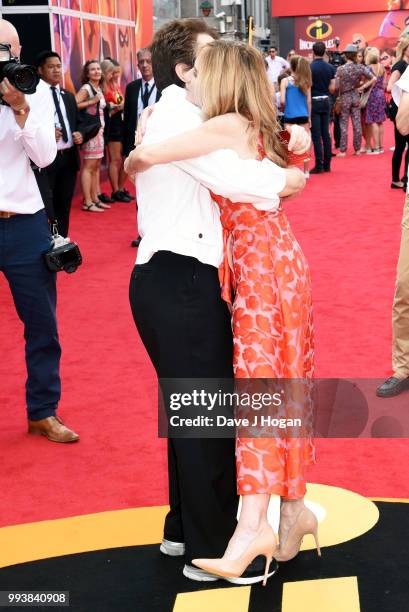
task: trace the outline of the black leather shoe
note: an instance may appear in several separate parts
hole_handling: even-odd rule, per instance
[[[331,168],[329,167],[324,167],[324,172],[331,172]]]
[[[122,192],[131,200],[135,200],[135,198],[127,189],[123,189]]]
[[[131,247],[137,248],[137,246],[138,248],[142,239],[139,235],[139,237],[137,239],[132,241],[131,243]]]
[[[378,387],[375,394],[379,397],[393,397],[398,395],[404,391],[409,389],[409,377],[402,379],[392,376],[386,380],[383,384]]]
[[[319,174],[324,173],[324,169],[323,168],[319,168],[315,167],[310,170],[310,174]]]
[[[129,203],[132,200],[122,191],[115,191],[117,192],[112,192],[111,197],[117,202]]]
[[[98,198],[100,202],[107,204],[111,204],[115,202],[115,201],[106,194],[104,193],[100,193],[102,194],[98,194]]]

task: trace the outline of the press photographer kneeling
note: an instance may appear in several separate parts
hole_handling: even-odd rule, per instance
[[[80,437],[65,426],[56,414],[61,392],[61,386],[59,370],[61,351],[58,336],[56,316],[56,274],[47,267],[44,255],[51,250],[53,244],[43,200],[32,165],[41,169],[51,164],[56,155],[56,145],[54,125],[54,110],[47,86],[36,77],[35,70],[18,64],[21,49],[18,34],[13,25],[0,18],[0,147],[1,153],[0,176],[0,268],[9,283],[18,315],[24,325],[27,373],[26,394],[29,433],[43,435],[54,442],[75,442]]]

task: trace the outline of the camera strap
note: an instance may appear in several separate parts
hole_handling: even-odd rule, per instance
[[[52,228],[52,234],[58,234],[58,226],[56,218],[54,213],[52,192],[51,190],[47,173],[45,169],[42,169],[35,165],[31,159],[30,162],[30,166],[33,171],[44,206],[49,222]]]

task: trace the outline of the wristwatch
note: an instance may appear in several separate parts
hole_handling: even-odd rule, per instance
[[[14,114],[18,116],[23,116],[28,114],[30,110],[30,108],[27,104],[26,106],[20,109],[16,109],[12,108]]]

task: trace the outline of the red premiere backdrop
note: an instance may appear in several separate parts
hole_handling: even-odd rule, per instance
[[[86,13],[82,18],[68,14],[53,14],[54,38],[54,46],[62,59],[64,75],[64,86],[71,91],[77,91],[81,85],[80,78],[83,62],[92,59],[101,60],[108,56],[118,60],[122,68],[122,88],[136,76],[137,59],[136,54],[139,48],[148,46],[151,42],[153,31],[153,11],[152,0],[99,0],[82,0],[82,8],[91,13],[98,14],[100,6],[102,21],[88,19]],[[59,6],[66,8],[79,8],[80,4],[79,0],[60,0]],[[116,17],[121,20],[135,21],[135,26],[124,24],[115,24],[103,18]],[[58,3],[54,0],[54,6]]]
[[[367,42],[370,46],[375,46],[383,52],[394,48],[401,33],[409,28],[409,10],[396,11],[340,15],[328,15],[320,17],[295,17],[295,40],[294,48],[302,55],[308,55],[311,51],[313,43],[320,40],[326,43],[327,49],[335,50],[335,36],[341,39],[340,51],[349,43],[359,41],[362,48]]]
[[[287,0],[272,0],[272,15],[276,17],[310,15],[339,14],[352,13],[364,13],[382,11],[382,12],[409,9],[409,0],[311,0],[294,0],[292,3]]]

